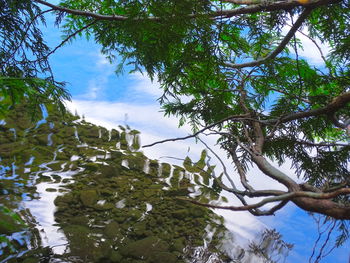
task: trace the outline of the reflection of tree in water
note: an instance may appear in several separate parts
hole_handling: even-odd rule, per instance
[[[22,244],[14,239],[2,248],[3,253],[0,257],[2,261],[11,253],[17,257],[6,259],[9,262],[47,262],[55,257],[56,262],[165,262],[227,262],[247,262],[272,258],[272,253],[280,253],[280,247],[272,245],[278,240],[273,238],[269,245],[257,243],[245,252],[231,239],[232,244],[231,251],[225,250],[222,243],[227,241],[227,231],[223,225],[223,220],[209,209],[192,204],[182,199],[191,197],[202,202],[213,200],[226,202],[219,194],[220,190],[210,175],[213,168],[205,162],[206,155],[204,151],[200,160],[195,163],[186,158],[183,167],[171,165],[148,159],[139,150],[139,132],[128,127],[110,131],[83,121],[78,122],[76,117],[68,114],[63,121],[55,112],[54,107],[48,107],[49,116],[35,125],[31,124],[24,115],[25,106],[21,106],[2,127],[0,153],[2,158],[3,174],[0,181],[2,188],[1,203],[5,204],[10,201],[13,205],[8,207],[22,215],[31,233],[31,238]],[[68,241],[68,247],[64,249],[66,241],[55,244],[50,243],[50,236],[56,233],[38,233],[36,220],[28,209],[20,208],[22,202],[42,202],[36,188],[46,187],[40,194],[45,200],[45,193],[57,193],[55,218]],[[56,253],[61,245],[60,254]],[[16,244],[10,251],[12,243]]]

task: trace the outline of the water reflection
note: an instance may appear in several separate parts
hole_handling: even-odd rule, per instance
[[[83,121],[78,121],[77,116],[67,115],[63,123],[52,105],[45,113],[42,120],[33,125],[25,116],[25,109],[23,105],[1,126],[0,149],[1,162],[0,181],[1,188],[0,203],[21,216],[25,223],[1,235],[7,240],[0,245],[0,262],[162,262],[173,263],[186,262],[210,263],[219,262],[264,262],[257,257],[241,248],[223,225],[223,219],[207,209],[176,198],[179,197],[191,197],[206,203],[210,200],[226,201],[220,197],[218,189],[213,190],[213,181],[210,177],[212,167],[205,163],[205,152],[197,163],[193,163],[187,159],[183,167],[168,164],[149,159],[139,152],[140,144],[139,132],[126,127],[119,127],[110,131]]]

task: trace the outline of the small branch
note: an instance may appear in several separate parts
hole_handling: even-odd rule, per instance
[[[237,169],[238,173],[240,177],[240,180],[243,186],[246,190],[250,192],[254,192],[255,191],[253,187],[249,184],[247,178],[246,179],[246,174],[243,168],[241,163],[240,162],[236,153],[236,149],[229,149],[230,154]]]
[[[95,19],[94,21],[86,25],[73,33],[65,38],[62,42],[51,51],[45,56],[45,60],[47,58],[55,52],[71,39],[73,38],[80,33],[91,26],[97,22]]]
[[[277,89],[268,87],[270,88],[267,89],[274,91],[275,91],[282,94],[289,96],[302,101],[309,104],[311,103],[311,101],[301,97],[297,96],[298,95],[288,93],[284,91]]]
[[[333,114],[328,115],[329,118],[333,123],[336,127],[344,129],[347,129],[350,124],[350,118],[345,120],[346,121],[340,121],[337,117],[335,113]]]
[[[318,147],[327,147],[344,146],[349,146],[350,144],[348,143],[327,143],[325,142],[315,143],[299,140],[297,138],[296,142],[303,145]]]
[[[300,30],[298,30],[299,33],[306,37],[311,41],[312,41],[314,45],[315,45],[319,52],[322,59],[327,66],[327,64],[326,59],[324,55],[322,50],[316,41],[316,40],[311,37]],[[285,24],[290,27],[292,27],[288,24]]]
[[[214,151],[202,140],[198,137],[196,138],[203,144],[204,144],[207,149],[209,149],[210,152],[218,159],[221,164],[223,168],[224,173],[226,177],[230,183],[232,188],[233,188],[234,191],[237,191],[237,186],[236,188],[235,184],[232,179],[228,174],[226,167],[224,163],[215,151]]]
[[[306,8],[300,15],[296,22],[295,23],[291,28],[290,30],[275,50],[265,57],[254,61],[239,64],[235,64],[228,62],[223,63],[226,67],[235,68],[240,68],[257,66],[262,64],[269,60],[273,59],[280,53],[281,53],[286,46],[299,28],[306,19],[311,12],[312,12],[313,8]]]
[[[334,220],[330,230],[328,231],[326,239],[323,244],[316,259],[315,260],[316,263],[320,262],[320,261],[323,256],[323,254],[322,256],[324,250],[330,239],[331,234],[333,231],[336,225],[336,220]]]
[[[75,15],[93,18],[97,20],[112,21],[124,21],[128,19],[129,18],[125,16],[113,15],[104,15],[92,12],[74,9],[64,7],[52,4],[46,1],[40,0],[33,0],[36,2],[51,8],[55,10],[56,11],[58,11],[70,14]],[[154,18],[150,17],[147,19],[152,20],[159,20],[159,18]]]
[[[195,133],[194,134],[183,137],[179,137],[175,138],[167,139],[160,141],[154,142],[154,143],[142,146],[144,148],[154,146],[154,145],[172,141],[184,140],[195,137],[207,130],[212,128],[226,121],[231,120],[239,120],[244,119],[250,115],[247,114],[243,114],[245,115],[233,115],[216,122],[203,128]]]

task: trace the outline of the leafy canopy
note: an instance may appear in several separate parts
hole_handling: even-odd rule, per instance
[[[3,118],[13,106],[27,98],[29,102],[28,111],[34,119],[39,117],[40,109],[40,105],[46,103],[54,101],[59,105],[62,112],[64,109],[63,100],[69,100],[70,96],[64,88],[64,83],[55,81],[48,59],[51,51],[44,41],[42,33],[40,29],[40,25],[45,24],[44,13],[42,9],[35,2],[27,0],[14,1],[0,0],[0,95],[1,99],[0,110],[0,118]]]

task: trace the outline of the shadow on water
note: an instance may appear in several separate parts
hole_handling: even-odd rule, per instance
[[[255,254],[242,250],[234,241],[234,236],[224,227],[223,219],[210,210],[179,199],[178,197],[190,197],[203,202],[216,201],[225,202],[210,176],[212,167],[205,162],[206,154],[202,152],[202,158],[195,164],[186,158],[183,167],[168,164],[149,159],[139,151],[139,132],[128,127],[120,127],[110,131],[86,122],[68,113],[63,120],[52,105],[47,108],[44,119],[35,124],[31,123],[24,114],[26,106],[22,105],[0,127],[0,154],[1,158],[0,175],[0,262],[133,262],[165,262],[169,263],[192,262],[263,262]]]

